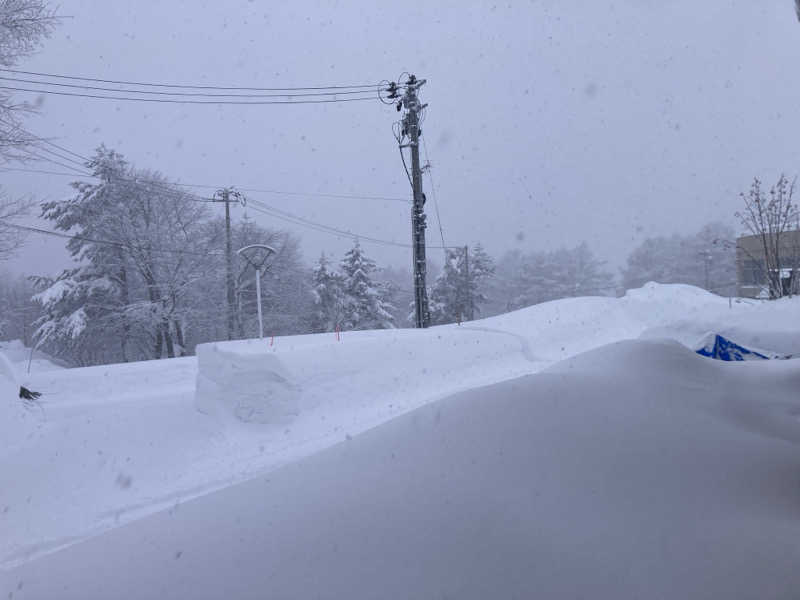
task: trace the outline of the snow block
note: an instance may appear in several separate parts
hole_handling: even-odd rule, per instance
[[[224,418],[231,417],[244,423],[284,423],[290,420],[298,413],[299,389],[279,359],[273,354],[265,352],[251,353],[232,352],[224,349],[217,343],[201,344],[197,347],[198,371],[195,394],[195,406],[200,412]]]
[[[696,353],[707,357],[725,361],[763,360],[789,358],[761,350],[756,350],[744,347],[718,334],[710,333],[701,342],[700,348],[696,350]]]

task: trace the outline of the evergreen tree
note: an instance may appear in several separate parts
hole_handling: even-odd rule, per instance
[[[603,270],[604,262],[596,258],[586,243],[582,243],[574,248],[545,252],[533,252],[527,255],[516,254],[504,258],[503,263],[507,279],[503,283],[502,293],[506,296],[506,304],[508,308],[518,308],[561,298],[594,295],[607,295],[613,291],[613,275]]]
[[[480,306],[488,300],[484,292],[484,284],[494,273],[493,261],[480,244],[476,244],[470,251],[468,258],[464,249],[447,249],[445,265],[436,280],[431,291],[429,304],[432,324],[442,324],[471,319],[480,312]]]
[[[736,276],[735,253],[732,247],[735,234],[731,227],[718,223],[709,223],[694,235],[647,238],[628,256],[626,268],[622,270],[623,288],[628,289],[638,288],[650,281],[661,283],[683,283],[705,288],[718,293],[732,292],[735,287]]]
[[[121,215],[120,206],[126,197],[124,191],[119,187],[128,170],[128,165],[120,155],[101,146],[98,150],[90,166],[94,175],[100,179],[99,183],[72,183],[77,194],[68,200],[47,202],[42,205],[42,216],[54,222],[57,229],[74,232],[80,236],[68,240],[67,249],[75,260],[87,263],[75,268],[66,269],[52,281],[40,277],[36,283],[42,291],[34,297],[42,306],[43,315],[37,322],[36,339],[54,354],[70,359],[80,364],[90,364],[94,359],[93,352],[106,353],[112,357],[128,360],[129,335],[131,328],[125,313],[128,302],[130,272],[129,263],[121,246],[93,243],[92,239],[113,239],[112,215]]]
[[[65,200],[43,203],[41,216],[54,222],[55,228],[78,235],[69,240],[67,248],[80,267],[66,270],[53,283],[55,290],[45,291],[39,296],[46,313],[39,321],[38,339],[48,343],[69,338],[68,350],[75,356],[81,346],[92,346],[106,362],[177,356],[185,353],[185,330],[188,313],[187,296],[190,289],[206,275],[211,256],[200,235],[207,216],[207,208],[156,173],[134,170],[114,151],[101,146],[87,166],[99,183],[74,183],[75,195]],[[104,295],[101,301],[91,301],[101,290]],[[74,311],[69,312],[73,303],[77,303]]]
[[[311,317],[311,327],[313,332],[330,332],[341,326],[344,317],[345,309],[344,280],[342,276],[329,268],[330,264],[323,252],[312,271],[312,287],[313,307]]]
[[[353,247],[346,254],[340,265],[345,296],[345,307],[342,328],[355,330],[394,328],[394,318],[391,312],[393,308],[388,301],[388,291],[384,285],[374,283],[371,276],[375,268],[375,263],[365,255],[357,239]]]

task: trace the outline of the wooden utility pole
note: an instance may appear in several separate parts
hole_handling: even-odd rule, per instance
[[[236,202],[245,203],[244,197],[232,187],[228,187],[217,191],[214,195],[214,200],[225,204],[225,224],[226,246],[225,254],[226,264],[226,311],[227,333],[228,340],[234,340],[235,324],[235,285],[233,271],[233,255],[232,250],[231,227],[230,206],[231,202]]]
[[[425,197],[422,190],[422,178],[419,153],[419,138],[421,133],[419,125],[421,111],[426,106],[419,103],[418,91],[421,86],[425,84],[426,80],[418,80],[414,75],[410,75],[405,85],[406,89],[401,105],[407,110],[403,120],[403,130],[408,135],[411,158],[411,175],[413,195],[412,218],[412,255],[414,279],[415,309],[415,324],[417,328],[425,328],[429,326],[430,320],[426,284],[426,252],[425,241],[426,219],[424,212]]]
[[[467,304],[466,308],[467,316],[467,320],[474,320],[474,302],[469,270],[469,248],[467,244],[464,247],[465,271],[465,289],[467,296]]]

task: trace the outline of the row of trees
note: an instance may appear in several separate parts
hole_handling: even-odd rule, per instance
[[[41,277],[9,282],[0,292],[3,311],[2,336],[31,340],[35,328],[35,340],[46,351],[79,365],[181,356],[191,352],[197,343],[227,338],[225,286],[224,221],[212,214],[209,203],[186,192],[157,172],[134,168],[119,153],[101,146],[86,165],[97,182],[74,182],[70,198],[42,203],[42,217],[70,236],[66,246],[77,264],[53,278]],[[246,217],[231,229],[234,248],[263,243],[275,249],[262,279],[262,304],[270,335],[408,326],[409,273],[378,268],[357,241],[335,266],[324,253],[311,270],[303,265],[298,238],[286,231],[265,229]],[[433,325],[467,320],[562,297],[615,294],[614,277],[584,242],[573,248],[544,252],[509,252],[496,264],[481,246],[447,249],[443,264],[429,291]],[[630,255],[623,277],[624,286],[635,287],[649,280],[685,282],[711,287],[711,282],[728,282],[733,278],[731,253],[714,241],[733,234],[721,226],[711,224],[693,236],[648,239]],[[244,261],[235,263],[235,336],[250,337],[257,335],[255,277]]]
[[[192,350],[197,342],[224,338],[227,333],[224,294],[225,287],[224,220],[212,216],[208,203],[190,195],[158,173],[133,168],[118,153],[101,146],[87,165],[98,183],[74,182],[74,196],[64,200],[43,203],[42,214],[55,228],[71,235],[66,247],[78,265],[65,270],[54,278],[34,278],[39,291],[33,298],[41,305],[41,315],[36,322],[38,342],[46,349],[79,365],[181,356]],[[268,244],[276,250],[262,284],[264,302],[275,334],[294,332],[302,327],[302,311],[311,305],[299,251],[299,240],[287,232],[268,230],[245,218],[233,227],[232,238],[236,247],[257,243]],[[237,263],[235,331],[242,337],[253,335],[255,292],[252,273],[244,262]]]
[[[101,146],[87,165],[97,182],[74,182],[72,197],[42,204],[42,216],[71,237],[66,246],[77,263],[54,278],[38,277],[18,281],[0,291],[0,302],[10,307],[4,313],[3,336],[31,339],[31,315],[37,343],[48,352],[79,365],[180,356],[192,352],[196,343],[227,338],[223,220],[210,212],[210,204],[187,193],[157,172],[137,169],[116,152]],[[303,265],[298,238],[286,231],[265,229],[246,217],[232,228],[233,246],[267,244],[275,249],[262,280],[262,306],[270,335],[408,326],[410,296],[408,271],[378,268],[357,241],[336,265],[324,253],[310,270]],[[432,324],[443,324],[476,318],[562,297],[615,294],[614,277],[584,242],[574,248],[545,252],[509,252],[496,264],[481,246],[447,249],[443,264],[429,291]],[[709,240],[730,233],[711,225],[694,236],[647,240],[632,253],[622,277],[627,285],[636,286],[650,279],[702,284],[695,262],[700,248],[712,252],[712,260],[725,259]],[[255,337],[257,330],[255,277],[243,260],[235,264],[235,332],[237,337]],[[728,279],[716,263],[706,280]],[[669,263],[670,273],[654,268]]]
[[[565,248],[552,251],[536,251],[525,254],[517,250],[506,253],[498,263],[496,276],[491,295],[494,299],[492,312],[501,312],[560,298],[593,295],[614,295],[616,288],[613,283],[614,277],[605,267],[605,263],[596,257],[585,242],[573,248]]]
[[[392,285],[386,282],[373,282],[373,275],[376,270],[376,263],[366,256],[357,240],[352,249],[347,252],[337,269],[333,267],[323,252],[311,274],[313,301],[313,307],[309,324],[313,332],[391,328],[395,326],[394,307],[392,303],[393,289]]]
[[[639,287],[650,280],[662,283],[682,283],[694,285],[724,295],[735,293],[736,283],[736,255],[733,249],[735,234],[731,227],[718,223],[710,223],[691,235],[674,235],[648,238],[632,251],[622,272],[621,282],[623,290]]]

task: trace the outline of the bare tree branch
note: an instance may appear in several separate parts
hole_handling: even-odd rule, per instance
[[[30,199],[11,199],[0,189],[0,260],[5,260],[11,257],[19,248],[24,243],[24,232],[16,228],[10,227],[4,224],[26,215],[33,203]]]

